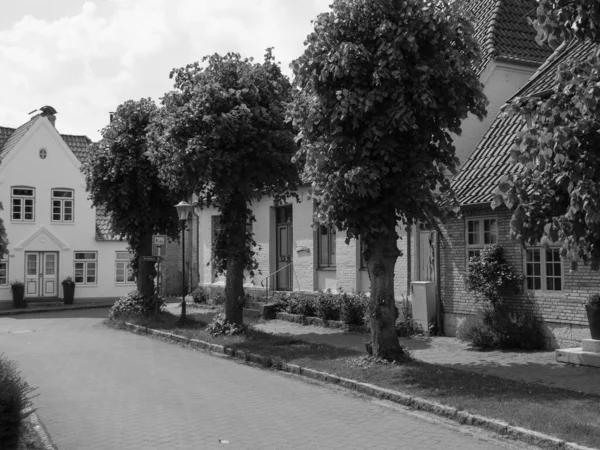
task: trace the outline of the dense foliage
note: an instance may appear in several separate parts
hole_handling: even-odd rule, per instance
[[[26,409],[32,405],[31,400],[35,397],[31,395],[35,389],[31,387],[22,377],[15,363],[10,361],[0,354],[0,449],[10,449],[17,448],[22,421],[34,410]]]
[[[0,217],[0,258],[4,256],[8,253],[8,245],[9,243],[6,231],[4,224],[4,222]],[[0,211],[4,209],[3,208],[1,201],[0,204]]]
[[[212,257],[217,272],[226,272],[226,315],[228,322],[242,323],[243,279],[245,269],[252,275],[257,268],[252,229],[254,217],[249,205],[265,196],[271,196],[277,199],[292,196],[297,186],[298,176],[296,166],[290,161],[296,150],[290,124],[285,121],[286,104],[291,100],[290,91],[291,87],[268,49],[263,63],[259,64],[233,53],[223,56],[216,54],[203,58],[204,66],[197,62],[171,72],[171,76],[175,81],[175,90],[166,94],[162,101],[163,107],[152,129],[153,146],[150,155],[153,161],[162,167],[161,176],[170,186],[183,188],[187,192],[197,194],[199,208],[215,207],[219,210],[221,218]]]
[[[163,299],[155,295],[148,296],[141,294],[138,290],[133,290],[123,297],[115,301],[109,312],[108,318],[111,320],[126,320],[147,317],[153,314],[158,310],[159,312],[165,307],[165,303]]]
[[[114,234],[127,240],[134,257],[131,264],[137,275],[138,289],[146,295],[153,294],[153,262],[138,263],[138,256],[152,256],[152,234],[166,234],[173,238],[178,236],[178,221],[175,206],[181,199],[181,193],[176,187],[169,188],[159,180],[159,168],[153,164],[147,155],[148,148],[146,135],[148,127],[159,109],[151,99],[142,99],[138,101],[129,100],[118,107],[109,125],[102,130],[102,140],[91,145],[89,160],[83,166],[88,191],[93,204],[106,214]],[[143,267],[143,274],[138,273],[139,267]]]
[[[504,205],[514,210],[511,225],[511,235],[524,244],[534,245],[540,242],[545,245],[558,242],[562,243],[561,256],[571,260],[574,270],[580,261],[596,270],[600,268],[600,166],[600,80],[598,51],[600,18],[600,3],[594,0],[541,0],[535,24],[540,39],[554,44],[563,39],[589,39],[585,45],[594,46],[585,58],[568,60],[559,66],[555,88],[547,94],[516,98],[505,109],[506,114],[520,116],[526,127],[517,137],[511,151],[511,159],[518,168],[499,182],[492,208]],[[572,42],[568,49],[574,49]]]
[[[348,325],[363,325],[365,322],[366,313],[368,305],[368,299],[364,294],[348,293],[347,292],[335,293],[329,290],[318,292],[279,292],[275,294],[274,301],[277,305],[277,310],[286,312],[292,314],[298,314],[307,317],[316,317],[326,320],[330,320],[341,321]]]
[[[317,205],[316,220],[347,231],[349,238],[360,236],[365,241],[367,263],[371,284],[371,327],[375,356],[394,360],[401,352],[394,330],[395,312],[393,293],[394,264],[398,256],[396,227],[399,220],[408,226],[418,222],[432,226],[436,219],[451,216],[456,208],[446,173],[455,170],[457,162],[451,133],[461,134],[460,123],[470,112],[481,119],[485,114],[486,100],[473,63],[479,58],[479,49],[473,38],[473,25],[468,13],[460,8],[460,2],[441,2],[421,0],[334,0],[330,11],[319,15],[314,22],[314,30],[306,40],[304,53],[292,65],[295,76],[294,103],[289,114],[300,131],[297,137],[302,146],[295,160],[305,165],[304,179],[312,184]]]
[[[468,292],[473,292],[478,300],[486,300],[492,304],[496,304],[500,302],[504,294],[518,292],[523,281],[523,276],[516,274],[514,267],[505,260],[503,247],[497,245],[493,245],[482,249],[479,257],[472,257],[468,265],[468,271],[465,277],[465,287]]]

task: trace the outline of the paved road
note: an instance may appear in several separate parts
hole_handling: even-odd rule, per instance
[[[422,417],[399,408],[355,397],[342,390],[313,384],[126,332],[113,330],[102,324],[108,310],[86,310],[0,318],[0,352],[19,363],[22,372],[31,384],[39,387],[40,396],[35,401],[40,417],[60,450],[212,449],[216,448],[233,449],[476,449],[524,448],[523,444],[495,439],[486,433]]]

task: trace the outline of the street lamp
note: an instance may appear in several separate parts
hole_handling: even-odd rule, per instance
[[[192,211],[193,206],[188,203],[183,199],[179,204],[175,205],[176,211],[177,209],[178,218],[181,223],[182,247],[182,300],[181,321],[184,321],[186,318],[185,285],[185,229],[186,223]]]

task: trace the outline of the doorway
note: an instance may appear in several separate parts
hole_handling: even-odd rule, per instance
[[[292,205],[288,205],[276,208],[276,270],[278,271],[276,275],[276,282],[275,286],[276,290],[287,291],[293,290],[293,269],[291,264],[293,260],[293,234],[292,211]]]
[[[25,252],[25,296],[29,298],[39,298],[58,297],[58,252]]]

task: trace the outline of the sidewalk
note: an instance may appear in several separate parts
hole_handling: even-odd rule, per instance
[[[34,304],[29,305],[25,308],[4,308],[0,309],[0,317],[18,315],[39,313],[48,312],[65,311],[83,309],[108,308],[113,305],[114,300],[108,300],[104,301],[98,301],[86,303],[77,303],[70,305],[66,305],[58,302],[56,305],[48,305],[48,304],[37,306]]]
[[[469,348],[467,344],[451,337],[435,337],[433,338],[400,338],[401,343],[412,352],[416,359],[433,364],[438,364],[458,369],[530,383],[537,383],[547,386],[591,394],[600,396],[600,369],[564,364],[556,362],[554,351],[480,351]],[[365,342],[370,340],[370,335],[366,334],[348,333],[335,329],[307,326],[279,320],[273,320],[252,325],[259,330],[279,335],[293,335],[302,340],[365,352]]]

